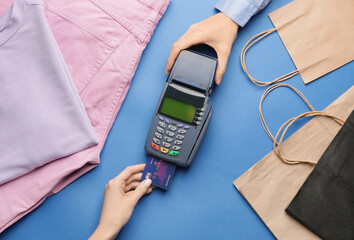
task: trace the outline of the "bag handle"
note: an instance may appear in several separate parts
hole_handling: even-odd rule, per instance
[[[311,111],[313,112],[308,112],[301,114],[298,116],[290,119],[283,124],[278,131],[273,142],[273,148],[276,155],[285,163],[293,165],[296,164],[305,163],[313,165],[316,165],[317,163],[312,161],[306,160],[296,160],[287,158],[282,155],[281,150],[281,145],[283,141],[284,136],[287,131],[292,124],[299,119],[306,117],[313,116],[324,116],[332,118],[334,120],[342,126],[343,126],[344,122],[345,121],[329,113],[321,111]],[[280,133],[284,127],[284,130],[279,140],[279,143],[276,141],[280,134]]]
[[[242,49],[240,58],[241,64],[243,70],[251,81],[255,84],[259,86],[267,86],[272,84],[281,82],[291,78],[299,73],[297,69],[289,73],[277,78],[270,82],[262,82],[257,80],[250,75],[246,67],[245,57],[246,53],[251,46],[265,37],[277,30],[274,28],[262,32],[256,35],[249,40]]]
[[[292,86],[284,83],[280,83],[273,85],[270,87],[264,92],[260,101],[259,108],[259,114],[260,120],[265,131],[271,140],[274,142],[275,140],[274,136],[273,136],[268,127],[264,119],[264,117],[262,111],[262,105],[264,100],[270,92],[280,87],[285,87],[289,88],[294,91],[297,95],[301,97],[302,99],[310,109],[311,111],[315,111],[315,110],[308,100],[299,90]]]
[[[292,86],[284,83],[279,83],[269,87],[264,93],[260,101],[259,108],[259,112],[260,120],[264,129],[269,137],[273,142],[273,148],[275,153],[284,163],[291,164],[307,163],[312,165],[316,165],[316,162],[305,160],[299,160],[289,159],[283,156],[280,150],[280,147],[283,141],[285,135],[287,131],[292,124],[299,119],[306,117],[313,116],[325,116],[330,117],[334,120],[341,125],[345,124],[343,120],[329,113],[321,111],[315,111],[315,110],[308,100],[299,90]],[[264,119],[262,111],[262,105],[264,100],[268,94],[279,87],[285,87],[289,88],[294,91],[297,95],[301,97],[301,98],[311,110],[311,112],[307,112],[299,115],[290,119],[283,124],[279,129],[275,137],[271,133]],[[283,133],[280,135],[281,131],[284,129]],[[279,143],[277,140],[279,136]]]

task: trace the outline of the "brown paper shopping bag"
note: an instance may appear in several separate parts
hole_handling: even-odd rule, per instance
[[[306,84],[354,60],[354,0],[296,0],[269,14],[269,16],[275,28],[268,30],[256,35],[247,42],[241,53],[241,64],[244,71],[253,83],[264,86],[283,81],[299,74],[304,82]],[[251,46],[274,31],[277,31],[295,65],[297,70],[276,79],[270,82],[262,82],[257,80],[250,75],[247,70],[245,60],[245,54]]]
[[[314,168],[314,164],[298,164],[290,165],[281,161],[273,150],[245,173],[234,181],[234,185],[245,198],[274,235],[277,239],[292,240],[306,240],[321,239],[312,232],[288,215],[285,210],[298,191]],[[282,152],[296,159],[305,159],[316,163],[342,126],[331,119],[322,117],[316,117],[310,121],[286,140],[282,144]],[[354,109],[354,86],[327,107],[324,111],[345,120]]]

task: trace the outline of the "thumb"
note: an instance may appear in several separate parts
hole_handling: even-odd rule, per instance
[[[181,50],[186,49],[192,46],[201,43],[194,37],[193,39],[187,31],[177,42],[176,41],[173,45],[170,52],[167,62],[165,73],[167,75],[169,74],[172,68],[175,61]]]
[[[217,85],[220,85],[222,78],[226,70],[228,60],[229,56],[229,52],[219,52],[221,51],[217,52],[218,58],[218,63],[216,72],[215,77],[215,81]]]
[[[134,202],[135,204],[139,201],[141,197],[147,193],[148,189],[151,185],[152,181],[151,179],[144,179],[146,180],[142,181],[134,191],[133,198],[134,198]]]

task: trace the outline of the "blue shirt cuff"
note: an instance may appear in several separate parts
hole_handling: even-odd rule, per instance
[[[215,6],[215,8],[222,12],[238,24],[239,26],[244,27],[249,20],[254,15],[259,12],[259,7],[256,6],[250,2],[246,0],[219,0]]]

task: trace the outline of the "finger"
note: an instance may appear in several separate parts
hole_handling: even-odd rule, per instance
[[[115,179],[118,179],[126,181],[127,180],[133,175],[144,170],[145,166],[145,164],[140,164],[136,165],[126,167],[117,177],[113,178]]]
[[[146,193],[146,194],[150,194],[152,192],[153,188],[151,187],[149,187]]]
[[[133,182],[136,181],[140,181],[142,176],[142,173],[137,173],[131,176],[131,177],[126,180],[126,185],[128,185]]]
[[[176,59],[181,50],[186,49],[194,45],[199,44],[201,43],[201,39],[199,38],[195,35],[191,34],[187,31],[181,38],[174,43],[171,49],[167,62],[165,73],[167,75],[169,74]]]
[[[126,186],[125,185],[124,191],[127,192],[133,189],[136,189],[141,182],[139,181],[136,181],[132,182]]]
[[[124,191],[127,192],[132,191],[130,190],[136,189],[141,182],[142,181],[136,181],[129,184],[130,185],[125,186]],[[152,190],[153,188],[154,190],[155,186],[151,186],[147,189],[149,190],[145,193],[150,193]]]
[[[150,188],[152,182],[151,179],[147,179],[145,180],[139,184],[133,192],[133,199],[134,207],[135,205],[143,195],[147,193],[149,188]]]
[[[230,52],[231,51],[217,51],[218,61],[217,69],[215,75],[215,83],[218,85],[220,85],[221,81],[226,70],[227,65]]]

